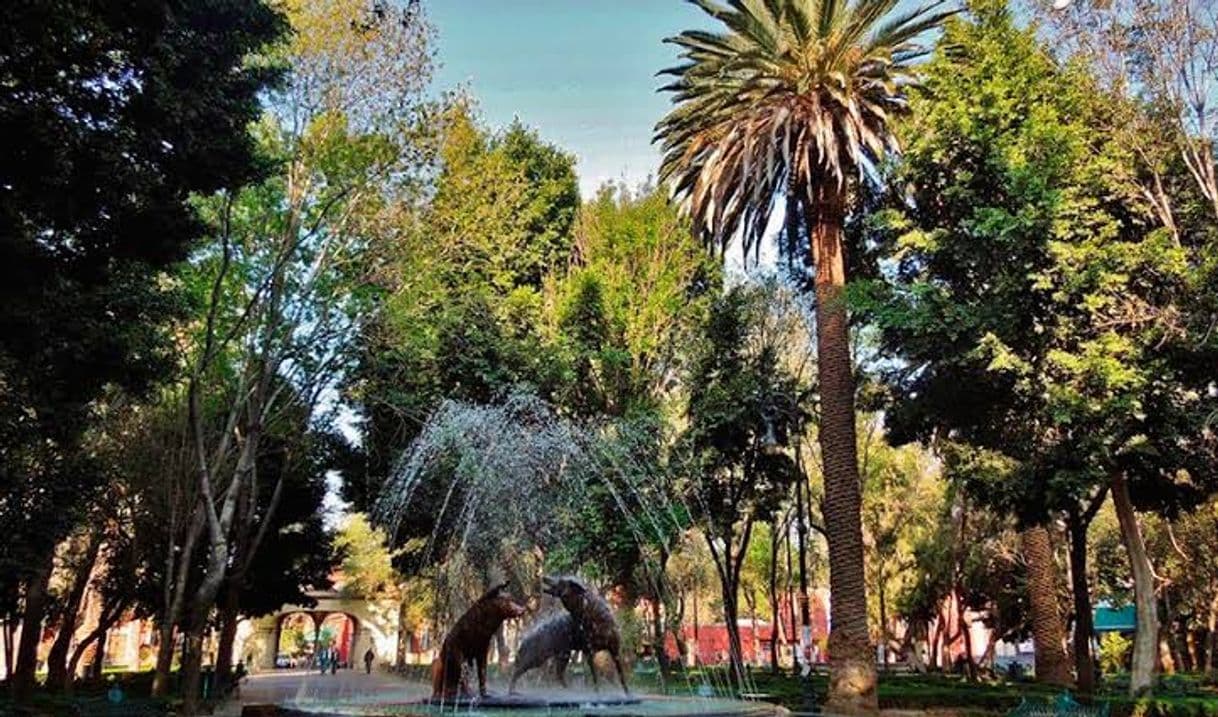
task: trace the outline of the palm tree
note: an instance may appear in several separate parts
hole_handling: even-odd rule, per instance
[[[876,710],[876,672],[867,624],[852,370],[847,309],[845,305],[846,263],[842,228],[852,187],[890,151],[896,150],[889,119],[905,108],[905,90],[913,81],[914,61],[928,51],[917,41],[951,14],[942,0],[908,12],[894,12],[900,0],[725,0],[689,0],[725,26],[720,32],[688,31],[668,40],[682,48],[681,64],[662,72],[676,78],[663,90],[674,93],[674,109],[658,124],[656,138],[662,148],[661,180],[669,183],[703,240],[721,249],[739,235],[747,254],[757,249],[778,206],[784,207],[788,254],[805,256],[814,272],[821,418],[819,434],[826,478],[824,510],[830,557],[832,609],[830,710],[867,713]]]

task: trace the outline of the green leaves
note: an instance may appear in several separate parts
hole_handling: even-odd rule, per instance
[[[912,189],[909,197],[894,198],[886,215],[870,224],[871,235],[888,248],[887,286],[855,292],[861,308],[881,326],[885,347],[914,370],[891,373],[900,399],[889,418],[900,437],[946,435],[1017,462],[1022,511],[1061,508],[1121,461],[1123,439],[1145,431],[1148,406],[1163,392],[1175,392],[1159,379],[1172,373],[1160,349],[1193,264],[1188,251],[1131,206],[1129,154],[1103,131],[1107,99],[1093,95],[1094,83],[1075,66],[1059,66],[1030,30],[1017,29],[1001,2],[975,2],[972,17],[949,22],[940,51],[927,66],[925,85],[911,97],[912,117],[900,130],[908,148],[890,179]]]

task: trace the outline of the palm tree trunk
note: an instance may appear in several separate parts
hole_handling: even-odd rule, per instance
[[[845,291],[846,266],[842,224],[845,210],[845,192],[833,181],[824,181],[816,189],[819,198],[810,223],[815,275],[817,353],[820,389],[820,418],[819,433],[825,485],[824,516],[829,555],[832,629],[829,640],[830,678],[827,712],[842,714],[872,714],[878,711],[877,674],[868,627],[861,516],[861,491],[858,468],[855,418],[855,392]]]
[[[1045,527],[1037,526],[1026,530],[1022,534],[1022,547],[1027,567],[1027,580],[1035,653],[1035,674],[1038,682],[1059,686],[1069,686],[1072,682],[1069,660],[1064,647],[1065,634],[1057,597],[1057,583],[1054,559],[1049,533]]]
[[[1136,613],[1136,628],[1129,688],[1131,696],[1137,696],[1152,689],[1155,675],[1159,626],[1153,570],[1132,504],[1124,474],[1117,472],[1112,479],[1112,498],[1120,526],[1122,538],[1128,553],[1133,576]]]

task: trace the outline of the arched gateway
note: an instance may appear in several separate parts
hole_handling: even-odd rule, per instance
[[[348,597],[337,591],[315,591],[308,594],[317,603],[312,606],[285,605],[271,615],[244,623],[238,633],[235,660],[245,660],[248,669],[256,671],[270,670],[285,666],[305,666],[308,661],[288,662],[288,656],[293,654],[293,646],[285,641],[285,635],[301,635],[308,646],[302,652],[311,653],[314,646],[320,643],[338,650],[340,662],[351,666],[362,665],[363,655],[371,646],[378,664],[393,664],[396,660],[398,637],[398,604],[391,600],[369,600]],[[284,659],[276,661],[281,654]]]

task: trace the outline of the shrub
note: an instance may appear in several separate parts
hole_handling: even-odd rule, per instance
[[[1102,672],[1106,675],[1111,675],[1119,673],[1125,669],[1126,659],[1132,646],[1132,641],[1117,632],[1108,632],[1103,635],[1100,641],[1099,654],[1099,661]]]

